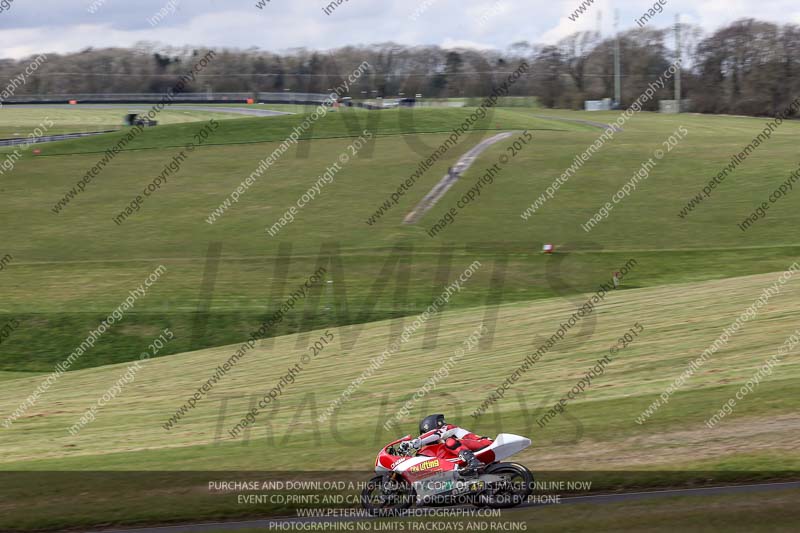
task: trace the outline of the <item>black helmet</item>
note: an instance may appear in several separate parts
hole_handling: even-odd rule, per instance
[[[445,424],[445,418],[443,414],[434,414],[426,417],[420,422],[419,428],[420,434],[423,434],[440,427]]]

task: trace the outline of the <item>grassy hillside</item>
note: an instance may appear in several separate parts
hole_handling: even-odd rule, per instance
[[[67,430],[125,371],[125,364],[64,374],[39,402],[9,429],[0,430],[0,469],[26,471],[24,479],[6,472],[1,527],[33,528],[47,526],[248,516],[287,512],[281,505],[242,506],[236,504],[236,494],[212,494],[205,488],[210,479],[234,479],[233,471],[349,471],[358,479],[365,479],[380,446],[401,434],[414,432],[419,417],[433,410],[447,413],[450,420],[486,435],[508,432],[531,436],[533,446],[514,457],[545,479],[555,471],[580,472],[580,480],[592,480],[595,491],[629,485],[633,470],[642,485],[670,485],[673,471],[685,482],[761,480],[800,468],[797,382],[800,368],[792,353],[713,430],[704,424],[775,353],[798,324],[800,285],[793,279],[661,408],[642,426],[635,418],[777,278],[777,274],[614,292],[597,309],[594,330],[572,331],[477,422],[469,414],[542,342],[575,310],[562,298],[501,307],[491,348],[470,350],[430,394],[415,404],[396,430],[384,431],[382,427],[484,320],[481,310],[451,311],[442,316],[439,347],[423,348],[424,331],[419,331],[342,405],[333,420],[320,424],[316,418],[393,338],[391,321],[369,324],[350,351],[340,349],[345,329],[332,330],[335,340],[284,389],[277,405],[261,414],[250,432],[234,440],[227,434],[255,401],[270,390],[322,332],[303,338],[281,337],[271,347],[257,347],[170,431],[162,425],[236,348],[232,345],[148,361],[120,395],[97,412],[96,419],[73,437]],[[645,329],[631,345],[613,356],[604,373],[557,418],[542,428],[538,423],[548,406],[562,396],[637,322]],[[0,412],[9,413],[43,380],[43,376],[7,380],[0,392]],[[154,473],[119,476],[85,473],[98,470]],[[30,471],[41,471],[48,481],[43,488]],[[53,474],[54,470],[83,471],[80,476]],[[38,512],[15,502],[24,497]],[[125,508],[118,505],[120,495],[125,494]]]
[[[746,234],[735,226],[795,169],[797,124],[787,123],[690,216],[680,220],[678,210],[763,127],[758,119],[722,117],[638,115],[529,221],[519,215],[601,132],[587,125],[536,118],[540,111],[502,109],[477,126],[489,129],[530,129],[535,138],[439,237],[431,238],[425,233],[509,147],[511,141],[492,146],[418,226],[403,226],[400,221],[441,178],[452,163],[488,132],[464,139],[418,181],[384,216],[370,226],[367,221],[448,135],[471,109],[423,109],[329,114],[308,135],[316,140],[292,148],[212,226],[205,220],[304,117],[292,116],[224,121],[206,145],[191,154],[177,174],[120,227],[111,220],[176,156],[175,147],[189,142],[198,124],[174,125],[147,131],[131,145],[137,150],[123,152],[57,216],[50,208],[98,159],[119,134],[48,145],[43,156],[27,156],[0,180],[4,203],[0,218],[5,233],[0,252],[15,258],[0,274],[0,324],[15,318],[22,324],[0,347],[0,369],[45,371],[68,354],[160,263],[169,271],[142,301],[77,364],[76,368],[126,361],[136,357],[165,326],[173,329],[178,337],[160,355],[237,342],[247,334],[316,268],[322,246],[339,245],[341,268],[328,264],[333,285],[283,322],[277,334],[389,318],[421,312],[444,283],[476,259],[485,264],[452,306],[462,308],[543,298],[589,290],[633,256],[641,262],[630,284],[648,286],[746,275],[783,269],[800,255],[797,239],[787,229],[799,223],[798,196],[788,195]],[[647,180],[588,235],[580,227],[681,124],[690,136],[661,161]],[[378,132],[374,150],[363,149],[275,238],[265,232],[338,158],[364,126]],[[222,245],[215,281],[202,279],[210,243]],[[283,278],[276,263],[281,243],[293,245],[283,295],[276,292]],[[538,254],[544,241],[570,252],[555,262]],[[397,270],[381,271],[401,254],[409,276],[396,287]],[[569,119],[610,120],[613,114],[562,114]]]
[[[262,415],[245,446],[226,434],[248,408],[251,398],[267,392],[323,332],[304,337],[286,336],[251,353],[170,431],[161,426],[237,347],[225,346],[148,361],[120,398],[102,409],[94,422],[73,437],[66,430],[126,370],[124,365],[77,371],[62,376],[33,409],[0,436],[3,464],[12,468],[59,469],[193,470],[327,468],[331,449],[336,448],[337,468],[365,469],[380,444],[400,433],[413,432],[419,415],[433,406],[458,422],[487,435],[501,431],[528,434],[535,444],[518,458],[535,470],[671,469],[680,467],[731,470],[787,469],[800,467],[796,385],[800,369],[795,357],[787,356],[772,375],[714,430],[703,424],[798,327],[800,283],[794,278],[703,367],[661,410],[642,426],[633,420],[777,278],[775,273],[727,280],[612,292],[598,308],[594,330],[576,328],[515,385],[508,395],[476,422],[468,415],[542,342],[575,310],[564,298],[501,307],[491,348],[469,351],[432,395],[414,406],[397,431],[384,432],[381,426],[484,320],[482,309],[450,311],[441,318],[438,348],[424,349],[422,329],[342,406],[334,423],[316,424],[316,418],[396,335],[391,335],[392,321],[367,325],[350,351],[340,347],[348,328],[331,330],[337,339],[310,363],[281,396],[279,408]],[[582,397],[569,404],[567,413],[542,428],[535,424],[545,408],[567,392],[637,321],[645,328],[639,339],[618,354]],[[39,376],[6,381],[0,395],[0,413],[10,413],[40,382]],[[274,454],[276,442],[291,443],[292,454]],[[357,442],[346,436],[353,430],[363,435]],[[227,402],[224,417],[220,419],[222,401]]]
[[[365,127],[380,135],[389,135],[423,133],[449,133],[475,110],[471,108],[403,110],[399,109],[370,112],[355,108],[343,108],[336,110],[330,110],[326,116],[318,120],[299,137],[303,140],[359,136]],[[312,109],[308,113],[283,116],[240,119],[227,123],[216,133],[210,144],[218,145],[231,144],[247,144],[282,141],[309,116]],[[520,115],[509,110],[496,109],[477,122],[474,129],[479,131],[501,129],[528,128],[537,130],[584,131],[591,129],[585,126]],[[196,131],[197,125],[184,124],[173,127],[150,129],[125,148],[129,150],[182,148]],[[111,135],[54,144],[44,155],[76,154],[105,151],[120,135]]]

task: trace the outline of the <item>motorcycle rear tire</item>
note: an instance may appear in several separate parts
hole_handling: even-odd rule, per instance
[[[534,479],[533,475],[525,466],[514,463],[498,463],[487,468],[485,474],[501,475],[505,474],[511,476],[521,478],[520,485],[511,493],[505,491],[501,493],[503,496],[498,499],[497,494],[484,494],[479,497],[481,506],[498,509],[515,507],[525,502],[533,491],[534,483]]]

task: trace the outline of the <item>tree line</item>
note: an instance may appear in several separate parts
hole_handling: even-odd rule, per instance
[[[389,42],[368,46],[350,46],[326,52],[296,48],[278,54],[254,48],[245,50],[216,50],[217,56],[188,89],[192,92],[326,92],[342,83],[365,59],[371,67],[350,89],[351,98],[414,96],[421,93],[424,98],[484,97],[524,60],[531,68],[511,89],[511,96],[533,96],[545,107],[582,109],[584,101],[614,96],[614,37],[605,37],[595,32],[577,32],[550,46],[517,41],[505,50],[444,49],[437,46],[407,46]],[[678,51],[672,29],[636,28],[619,34],[622,107],[631,103],[680,56],[682,68],[682,98],[691,100],[693,112],[759,115],[774,115],[788,105],[800,92],[800,27],[792,24],[782,25],[744,18],[709,34],[696,26],[681,24],[681,47]],[[169,90],[207,50],[185,47],[178,48],[143,42],[131,48],[87,49],[73,54],[47,54],[47,60],[14,94],[148,93]],[[30,59],[14,60],[0,60],[0,86],[23,71]],[[673,99],[673,88],[668,84],[648,105],[648,110],[657,110],[659,99]]]

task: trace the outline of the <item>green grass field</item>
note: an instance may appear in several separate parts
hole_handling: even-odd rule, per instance
[[[796,317],[800,309],[800,281],[788,282],[754,321],[750,323],[666,406],[641,426],[633,421],[650,403],[778,277],[770,274],[742,278],[619,291],[609,295],[597,315],[593,334],[575,331],[514,386],[508,400],[496,403],[476,424],[469,415],[531,352],[537,336],[549,336],[574,309],[564,298],[501,306],[491,349],[473,351],[437,390],[446,403],[438,407],[481,433],[511,432],[532,433],[535,444],[518,459],[536,469],[621,469],[633,465],[646,469],[672,468],[770,470],[777,466],[800,468],[800,456],[789,453],[797,442],[797,397],[791,393],[797,382],[800,365],[788,358],[754,399],[742,402],[734,417],[706,435],[703,423],[797,328]],[[319,445],[332,436],[312,422],[362,370],[370,359],[385,349],[392,336],[392,320],[366,325],[349,351],[340,345],[353,328],[331,329],[337,338],[281,398],[281,405],[255,428],[247,447],[226,435],[244,414],[251,396],[268,390],[323,332],[277,338],[273,346],[260,346],[173,430],[161,427],[192,391],[235,351],[236,346],[225,346],[151,360],[125,392],[124,399],[104,408],[96,421],[74,438],[66,431],[127,367],[121,364],[66,373],[25,417],[0,434],[5,466],[52,469],[246,469],[256,456],[260,469],[324,468],[330,449]],[[441,320],[438,348],[425,350],[423,329],[345,404],[335,425],[344,433],[366,427],[370,438],[336,449],[337,463],[341,468],[366,468],[378,445],[399,433],[413,432],[418,415],[431,407],[420,402],[398,431],[372,434],[378,421],[390,417],[484,319],[483,308],[449,311]],[[621,353],[598,383],[568,411],[581,422],[583,435],[574,445],[552,445],[576,435],[575,421],[563,416],[540,430],[532,413],[557,400],[637,321],[646,329],[639,339]],[[5,414],[42,380],[42,376],[6,381],[0,399],[0,407]],[[276,439],[291,441],[293,454],[271,454]],[[216,431],[224,398],[228,399],[221,440]],[[667,438],[674,442],[669,452],[662,449]],[[264,428],[271,428],[272,434],[262,439]],[[699,445],[713,435],[714,444]]]
[[[787,124],[685,221],[676,217],[679,210],[726,161],[730,154],[761,130],[758,120],[721,117],[639,115],[528,222],[518,216],[601,132],[585,125],[534,118],[528,111],[501,109],[475,127],[531,129],[535,140],[443,233],[433,239],[425,233],[505,150],[509,143],[494,146],[417,226],[402,226],[401,219],[477,139],[465,140],[440,161],[373,226],[365,222],[446,136],[470,109],[427,109],[329,114],[306,135],[319,139],[290,149],[220,220],[209,226],[206,219],[302,119],[299,115],[228,121],[184,163],[180,171],[121,227],[112,222],[201,126],[191,123],[148,129],[57,216],[50,209],[101,156],[120,134],[46,145],[41,156],[27,154],[1,182],[6,203],[0,219],[7,236],[0,251],[15,257],[0,276],[1,312],[25,322],[1,347],[0,370],[46,370],[67,354],[160,263],[168,268],[167,278],[140,302],[122,327],[107,335],[78,367],[126,361],[167,324],[186,339],[207,292],[201,287],[208,244],[222,243],[221,257],[205,330],[194,343],[174,342],[165,354],[237,342],[279,304],[272,294],[279,243],[292,243],[287,291],[314,270],[323,245],[339,245],[342,268],[331,274],[340,284],[301,317],[285,321],[279,333],[401,316],[421,311],[434,295],[444,249],[453,248],[450,276],[477,258],[487,264],[455,306],[485,306],[495,265],[507,260],[502,300],[509,303],[589,290],[633,255],[640,260],[637,287],[756,274],[784,269],[800,251],[789,230],[798,222],[797,199],[789,196],[746,234],[735,226],[793,169],[795,124]],[[588,235],[579,227],[619,188],[659,144],[682,124],[690,131],[689,138],[659,164],[647,181]],[[275,238],[264,232],[307,190],[365,126],[378,133],[373,151],[364,150]],[[404,297],[396,296],[395,273],[379,276],[395,246],[405,246],[409,273]],[[545,241],[573,251],[555,272],[545,273],[545,259],[538,252]],[[348,313],[334,317],[323,308],[346,300]],[[40,325],[49,331],[47,339],[38,334]]]
[[[781,293],[662,408],[642,426],[634,418],[653,401],[776,277],[771,274],[743,278],[614,292],[598,310],[596,328],[588,340],[571,334],[562,347],[548,354],[476,423],[468,414],[529,354],[537,333],[554,331],[573,308],[561,299],[501,307],[492,348],[467,354],[459,367],[405,417],[397,431],[383,431],[381,427],[484,319],[481,310],[452,311],[443,316],[439,348],[425,351],[421,331],[341,408],[334,423],[317,424],[316,417],[391,339],[391,322],[369,324],[354,347],[345,353],[336,342],[303,371],[281,396],[280,407],[264,413],[250,433],[236,440],[227,435],[254,399],[265,393],[306,350],[307,338],[298,349],[294,336],[278,338],[274,346],[255,350],[176,426],[166,431],[162,424],[236,347],[229,346],[151,360],[115,401],[98,411],[97,419],[74,437],[66,429],[125,372],[124,364],[68,373],[22,418],[0,434],[4,469],[50,471],[124,470],[147,471],[328,470],[333,456],[338,470],[367,471],[379,446],[403,433],[413,433],[419,415],[432,409],[448,411],[452,419],[484,434],[507,432],[530,435],[535,445],[514,458],[536,471],[580,471],[600,489],[625,486],[626,472],[637,470],[644,485],[671,486],[663,471],[718,472],[714,477],[728,482],[760,479],[800,468],[796,387],[800,365],[788,356],[773,375],[713,430],[703,424],[780,347],[786,333],[796,329],[800,303],[798,283],[784,285]],[[645,328],[639,339],[613,359],[605,374],[561,416],[541,430],[536,423],[548,406],[561,396],[637,321]],[[175,503],[187,492],[202,491],[201,474],[163,488],[142,487],[126,519],[154,521],[175,515]],[[180,517],[247,516],[253,509],[231,506],[229,498],[204,501],[200,515],[194,506],[181,507]],[[7,381],[0,396],[1,412],[10,412],[43,378],[39,376]],[[91,502],[93,519],[111,519],[114,497],[106,503]],[[333,333],[340,338],[347,334],[343,328]],[[694,481],[708,483],[708,473]],[[604,472],[619,470],[619,479]]]
[[[13,257],[0,271],[0,326],[14,319],[21,324],[0,345],[0,413],[7,417],[29,393],[160,264],[168,270],[146,295],[10,429],[0,428],[0,470],[327,470],[333,456],[339,469],[368,470],[381,444],[398,435],[380,427],[485,319],[494,330],[492,345],[475,350],[404,419],[400,433],[413,433],[420,413],[439,411],[479,433],[513,432],[531,436],[535,445],[515,458],[535,471],[644,471],[647,484],[662,485],[660,471],[717,471],[733,482],[800,470],[797,358],[787,356],[775,373],[713,430],[703,424],[799,326],[800,282],[794,279],[652,418],[640,426],[634,419],[786,269],[800,258],[800,244],[791,230],[800,222],[799,198],[789,194],[747,233],[735,226],[797,168],[796,140],[800,124],[786,123],[691,214],[679,219],[678,211],[763,128],[763,121],[748,118],[639,114],[527,222],[519,216],[602,130],[560,118],[611,122],[616,114],[554,112],[531,108],[501,108],[483,120],[373,225],[366,221],[474,109],[342,110],[322,118],[212,225],[205,220],[303,119],[303,115],[227,120],[132,217],[119,226],[111,220],[148,184],[211,116],[146,130],[58,214],[50,209],[122,134],[42,145],[42,155],[27,154],[0,178],[2,239],[0,255]],[[511,145],[514,138],[492,146],[417,226],[402,225],[403,218],[466,150],[497,131],[528,129],[534,138],[438,237],[425,234]],[[275,344],[258,347],[171,431],[161,425],[319,264],[328,267],[328,280],[274,330]],[[598,309],[593,330],[574,331],[477,422],[468,415],[600,285],[632,258],[637,265]],[[418,333],[341,408],[333,426],[313,421],[399,332],[451,281],[476,259],[482,266],[433,324]],[[265,393],[327,328],[337,337],[281,397],[279,408],[262,416],[247,437],[234,442],[227,434],[256,398]],[[646,330],[566,412],[542,429],[535,421],[638,321]],[[75,437],[66,431],[165,327],[176,335],[124,391]],[[154,508],[151,493],[142,494],[136,509],[119,510],[110,499],[79,523],[124,523],[176,518],[173,498],[197,487],[179,486]],[[681,125],[690,133],[600,225],[587,234],[581,227]],[[375,134],[375,145],[361,150],[275,238],[265,232],[367,128]],[[245,515],[250,511],[213,505],[182,510],[184,518]],[[36,526],[10,505],[10,524]],[[543,242],[558,246],[554,256],[540,254]],[[206,260],[210,245],[220,250],[219,262]],[[358,442],[346,436],[367,432]]]

